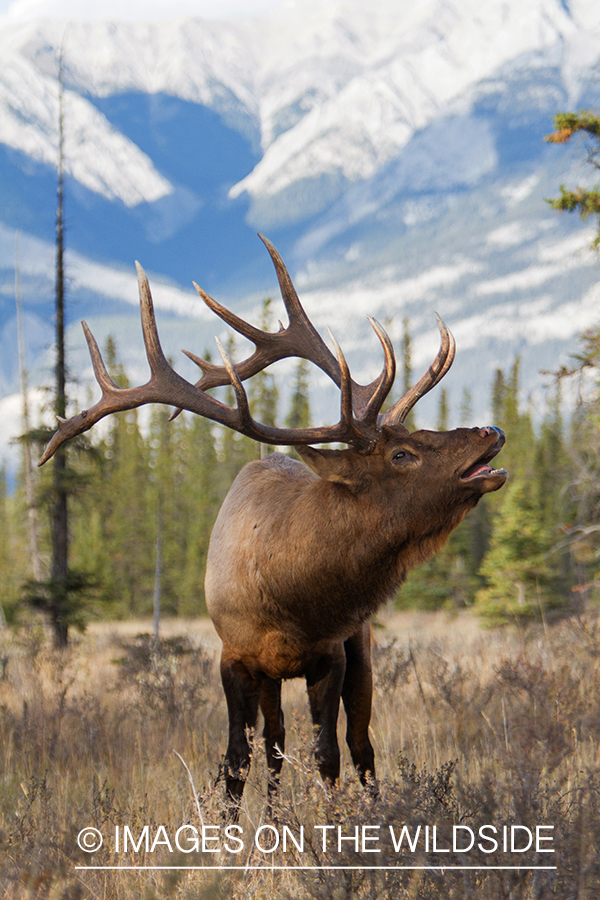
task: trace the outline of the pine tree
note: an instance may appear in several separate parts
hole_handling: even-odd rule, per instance
[[[554,118],[555,131],[545,137],[545,141],[562,144],[569,142],[575,134],[582,133],[591,138],[591,143],[588,149],[588,162],[596,169],[600,169],[600,117],[586,110],[582,110],[576,113],[559,113]],[[553,208],[570,212],[578,211],[582,219],[586,220],[591,215],[600,217],[600,185],[587,189],[578,187],[573,190],[568,190],[561,184],[559,197],[547,201]],[[592,245],[595,249],[600,247],[600,223],[599,221],[598,233]]]
[[[439,393],[439,398],[438,413],[436,429],[439,431],[448,431],[449,413],[448,397],[446,389],[442,388]]]
[[[523,479],[509,487],[503,507],[496,515],[490,549],[481,568],[481,574],[487,579],[487,585],[477,592],[476,603],[478,613],[492,624],[503,624],[512,620],[526,620],[534,617],[539,613],[560,603],[560,597],[557,593],[556,576],[547,560],[552,543],[542,520],[533,484]]]
[[[600,489],[600,453],[598,435],[600,427],[600,325],[586,331],[581,338],[583,349],[573,368],[564,366],[555,374],[558,380],[576,377],[583,383],[585,374],[593,373],[593,388],[591,392],[581,391],[579,404],[573,416],[568,450],[570,473],[564,492],[570,503],[570,511],[563,525],[564,543],[570,552],[580,595],[584,599],[599,591],[600,585]],[[569,142],[575,135],[582,134],[588,138],[587,160],[594,169],[600,169],[600,116],[587,110],[559,113],[554,119],[555,131],[545,137],[548,142],[561,144]],[[548,200],[553,208],[570,212],[577,211],[584,221],[591,215],[598,217],[598,232],[591,246],[600,250],[600,184],[590,189],[578,187],[571,191],[560,185],[560,197]]]
[[[548,494],[548,485],[543,473],[545,458],[549,453],[554,463],[558,464],[561,425],[558,410],[554,411],[553,425],[548,424],[554,435],[543,452],[535,436],[530,414],[520,410],[520,361],[517,356],[508,375],[497,370],[492,389],[493,420],[507,433],[507,442],[497,463],[508,469],[510,481],[505,489],[487,500],[485,507],[491,532],[488,536],[489,546],[478,573],[486,583],[476,594],[476,607],[480,614],[494,624],[500,624],[515,618],[525,620],[534,616],[541,610],[557,607],[564,600],[561,591],[561,562],[558,556],[552,557],[552,551],[558,541],[556,510],[551,511],[552,497],[556,498],[556,481]]]
[[[412,345],[409,327],[409,322],[408,318],[404,318],[403,323],[403,336],[401,348],[402,372],[402,387],[404,394],[408,391],[412,385],[413,370],[412,369]],[[417,429],[414,410],[411,410],[405,419],[404,424],[411,433]]]
[[[299,359],[296,365],[292,392],[290,400],[290,407],[285,422],[286,427],[293,429],[309,427],[310,423],[310,408],[308,375],[309,371],[308,362],[303,359]],[[293,458],[300,459],[299,455],[292,446],[287,451]]]
[[[309,370],[308,362],[304,359],[299,359],[296,366],[293,387],[290,402],[290,407],[285,422],[286,427],[294,429],[308,427],[310,423],[310,411],[309,388],[308,374]]]
[[[156,523],[152,516],[149,457],[150,450],[139,429],[137,411],[133,410],[110,417],[108,434],[97,442],[92,453],[86,453],[88,489],[74,501],[73,557],[78,567],[89,570],[98,588],[98,600],[105,614],[116,616],[150,614],[152,603]],[[122,388],[130,385],[117,356],[114,341],[109,338],[105,352],[106,367],[114,381]]]
[[[492,414],[494,424],[503,429],[507,436],[507,441],[498,460],[498,464],[508,469],[511,483],[517,481],[523,476],[532,476],[535,466],[535,441],[533,425],[529,412],[520,410],[520,358],[516,356],[508,376],[500,370],[496,372],[492,389]],[[506,492],[501,490],[492,500],[492,505],[501,504]]]
[[[179,597],[178,614],[190,616],[200,614],[206,611],[204,592],[204,575],[210,534],[228,484],[219,489],[222,482],[219,476],[220,465],[218,461],[212,423],[202,417],[194,416],[188,422],[183,447],[182,463],[185,467],[185,494],[187,510],[186,540],[182,563],[179,568]]]
[[[256,443],[250,439],[230,429],[219,426],[216,430],[217,437],[218,455],[220,465],[217,474],[219,481],[219,489],[223,497],[236,476],[246,463],[258,457]],[[225,390],[224,403],[231,407],[235,407],[236,403],[235,394],[230,384]],[[233,334],[229,334],[225,348],[230,358],[235,361],[235,339]]]
[[[249,399],[252,416],[262,424],[275,427],[276,423],[279,394],[274,375],[262,368],[253,378],[251,382]],[[266,298],[263,303],[259,326],[262,331],[270,331],[272,323],[272,302],[271,298]],[[260,456],[272,452],[275,448],[269,445],[260,445],[259,452]]]
[[[557,374],[558,380],[577,378],[580,384],[579,401],[571,421],[571,434],[566,449],[568,460],[566,467],[568,474],[561,493],[561,501],[566,507],[562,521],[563,547],[570,553],[570,562],[573,567],[573,579],[577,582],[576,593],[582,601],[600,594],[600,442],[598,438],[600,431],[600,326],[587,330],[581,337],[582,351],[576,358],[576,365],[570,369],[564,367]]]
[[[468,387],[465,387],[461,399],[459,411],[459,421],[461,426],[468,427],[471,422],[473,414],[473,400],[471,392]]]

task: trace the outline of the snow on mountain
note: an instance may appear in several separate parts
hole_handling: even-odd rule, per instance
[[[173,188],[154,168],[151,160],[130,141],[110,126],[104,117],[90,103],[73,91],[66,91],[65,96],[65,109],[70,121],[69,154],[66,163],[66,171],[82,185],[110,200],[119,200],[129,207],[145,202],[154,202],[171,193]],[[57,144],[58,98],[55,81],[41,73],[16,53],[3,71],[0,81],[0,132],[3,143],[37,161],[54,166],[58,155]]]
[[[322,332],[329,324],[347,353],[355,378],[370,380],[380,367],[380,347],[363,316],[377,315],[399,343],[404,316],[410,319],[415,371],[424,368],[435,354],[437,338],[433,314],[436,309],[454,330],[460,350],[448,384],[455,411],[463,388],[475,388],[474,415],[485,415],[493,371],[521,354],[523,381],[536,404],[543,391],[539,370],[556,368],[576,347],[576,334],[596,320],[598,259],[585,249],[591,235],[576,220],[554,214],[544,201],[562,183],[580,183],[585,177],[582,147],[556,148],[542,143],[556,111],[579,106],[599,107],[600,9],[596,0],[430,0],[410,5],[391,0],[294,0],[255,18],[228,20],[99,21],[95,13],[70,21],[0,19],[0,269],[0,394],[16,389],[13,288],[14,230],[22,232],[22,275],[28,330],[40,380],[50,366],[53,220],[58,108],[57,47],[64,46],[69,295],[72,318],[90,318],[101,344],[111,332],[121,334],[133,380],[145,380],[146,369],[138,322],[132,260],[137,257],[151,272],[167,352],[177,358],[181,345],[202,354],[222,325],[208,317],[188,286],[193,277],[221,301],[252,319],[265,292],[278,295],[271,265],[253,230],[266,231],[282,251],[311,317]],[[337,416],[335,393],[316,373],[314,407],[318,418]],[[88,377],[91,370],[78,326],[69,331],[72,368]],[[435,421],[435,398],[423,399],[421,421]],[[66,0],[37,0],[43,10],[57,11]]]
[[[232,188],[230,196],[250,195],[252,222],[275,227],[289,221],[290,213],[298,220],[322,210],[351,183],[368,179],[406,147],[412,135],[448,110],[449,105],[508,61],[522,55],[565,44],[563,52],[571,79],[576,82],[576,68],[583,46],[596,60],[600,55],[600,11],[596,11],[595,31],[579,29],[558,1],[550,0],[488,4],[482,16],[480,3],[464,0],[453,3],[431,0],[410,11],[406,18],[389,16],[393,5],[384,2],[366,10],[361,2],[344,4],[344,43],[336,33],[337,20],[327,22],[332,43],[355,63],[357,57],[348,53],[347,32],[352,31],[351,47],[360,47],[361,69],[350,76],[345,84],[326,96],[319,90],[318,103],[265,147],[264,155],[252,173]],[[317,45],[304,61],[305,69],[320,85],[323,60]],[[271,124],[285,105],[269,98],[268,116],[263,121],[263,142],[274,131]],[[280,83],[287,86],[286,65],[293,74],[295,61],[292,54],[290,61],[277,60],[276,70]],[[311,88],[301,80],[298,90],[305,95]],[[364,33],[373,36],[372,46],[364,46]],[[286,108],[291,105],[289,96],[284,95]],[[368,17],[371,28],[363,29]]]
[[[6,10],[8,21],[22,21],[41,18],[54,18],[66,21],[96,20],[113,21],[127,20],[134,21],[151,21],[170,20],[174,18],[195,17],[222,19],[239,16],[259,15],[279,4],[282,0],[219,0],[218,5],[212,0],[128,0],[127,4],[118,0],[37,0],[0,0],[0,15]]]
[[[246,194],[250,200],[252,224],[275,228],[320,212],[351,183],[370,178],[408,143],[411,137],[509,60],[553,47],[561,47],[561,64],[576,93],[578,72],[600,56],[600,10],[580,1],[571,13],[559,0],[516,0],[487,4],[483,15],[479,0],[432,0],[399,9],[396,0],[380,0],[366,8],[361,0],[305,0],[280,7],[261,19],[221,22],[183,19],[157,23],[111,22],[32,23],[4,28],[0,47],[21,65],[15,76],[30,88],[34,70],[39,74],[45,114],[33,109],[26,116],[50,134],[55,117],[44,78],[56,78],[56,48],[63,39],[68,83],[78,91],[101,97],[128,91],[169,94],[216,110],[228,124],[262,146],[262,159],[229,191],[232,198]],[[96,143],[101,123],[84,108],[73,110],[81,143],[91,161],[105,153]],[[6,143],[23,149],[25,142],[11,121],[15,136],[0,122]],[[96,176],[86,174],[80,164],[74,176],[101,190]],[[121,181],[114,186],[106,172],[105,195],[123,196]],[[150,201],[167,186],[149,182],[146,197]],[[34,67],[24,79],[23,59]],[[5,90],[15,91],[14,79]],[[139,164],[131,158],[131,171]]]

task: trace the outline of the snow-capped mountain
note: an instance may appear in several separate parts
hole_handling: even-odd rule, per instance
[[[560,71],[568,105],[577,101],[582,84],[599,55],[600,14],[592,3],[551,0],[515,0],[487,4],[484,13],[478,0],[434,0],[400,7],[396,0],[383,0],[367,6],[360,0],[298,0],[258,20],[222,22],[188,19],[157,23],[119,22],[32,22],[0,31],[0,51],[6,61],[0,124],[5,144],[50,164],[55,156],[57,48],[63,44],[72,135],[68,161],[73,178],[93,191],[131,207],[144,201],[154,202],[170,193],[169,186],[131,141],[119,141],[109,120],[98,112],[93,100],[131,93],[172,96],[214,110],[224,122],[260,147],[260,158],[250,172],[230,188],[229,197],[249,196],[252,218],[261,225],[286,226],[324,209],[351,184],[371,178],[434,120],[469,104],[473,88],[525,54],[549,56]]]
[[[213,326],[188,284],[193,278],[224,301],[250,312],[275,285],[270,262],[253,232],[263,230],[280,247],[317,326],[331,325],[358,375],[377,370],[379,349],[364,320],[365,312],[386,321],[397,340],[404,316],[410,319],[416,369],[428,363],[435,350],[434,308],[449,322],[457,337],[460,351],[448,387],[457,409],[462,387],[471,386],[479,416],[487,408],[492,371],[521,353],[527,393],[540,387],[539,369],[553,369],[576,347],[576,334],[597,319],[597,259],[588,251],[589,229],[550,210],[543,198],[556,195],[559,183],[582,182],[587,176],[582,147],[556,148],[542,142],[559,110],[599,106],[600,8],[594,0],[434,0],[404,5],[395,0],[294,0],[257,17],[223,21],[186,18],[164,21],[0,20],[0,337],[0,394],[15,390],[14,235],[18,229],[22,290],[28,325],[31,364],[41,379],[51,338],[52,252],[58,117],[58,53],[62,45],[65,88],[65,140],[71,317],[87,316],[102,336],[123,331],[130,365],[141,369],[141,340],[134,343],[136,295],[131,263],[137,257],[151,273],[169,354],[183,345],[200,353],[220,325]],[[71,336],[73,369],[89,370],[78,333]]]

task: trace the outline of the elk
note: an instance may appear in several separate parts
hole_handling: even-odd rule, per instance
[[[306,315],[279,252],[261,235],[272,259],[290,323],[275,333],[262,332],[219,304],[196,285],[199,295],[216,315],[255,345],[252,355],[234,364],[218,342],[223,365],[217,365],[184,351],[200,368],[203,376],[194,384],[183,379],[167,362],[160,345],[148,281],[138,264],[142,327],[151,376],[147,384],[122,390],[110,379],[93,336],[83,324],[102,398],[91,408],[62,421],[43,454],[40,466],[66,441],[111,413],[158,401],[199,414],[263,443],[296,447],[303,464],[278,452],[248,464],[237,476],[221,508],[211,536],[206,571],[206,603],[222,645],[220,669],[229,714],[229,738],[224,764],[226,791],[235,806],[239,806],[250,763],[248,732],[256,728],[259,708],[262,713],[271,791],[277,787],[286,737],[280,699],[282,679],[304,677],[315,731],[317,762],[322,779],[333,784],[340,775],[340,757],[336,731],[341,698],[347,715],[347,741],[354,765],[363,784],[375,778],[374,752],[369,736],[372,696],[370,617],[402,584],[408,570],[433,555],[483,494],[498,490],[507,480],[507,471],[489,466],[506,439],[498,427],[460,428],[448,432],[408,431],[403,422],[418,400],[445,376],[455,357],[455,340],[440,318],[441,347],[429,370],[384,415],[380,412],[394,381],[396,365],[392,342],[377,320],[369,319],[383,349],[384,365],[380,375],[368,385],[356,384],[336,340],[334,357]],[[341,421],[329,426],[290,429],[267,426],[253,420],[243,382],[276,361],[291,357],[304,358],[319,367],[340,389]],[[235,393],[236,407],[227,406],[206,392],[211,388],[231,384]],[[313,444],[344,443],[347,449],[319,449]]]

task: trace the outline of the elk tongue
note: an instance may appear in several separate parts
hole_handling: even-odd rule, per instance
[[[461,476],[463,480],[469,480],[469,479],[483,475],[487,475],[491,474],[494,470],[487,464],[481,463],[477,463],[471,467]]]

